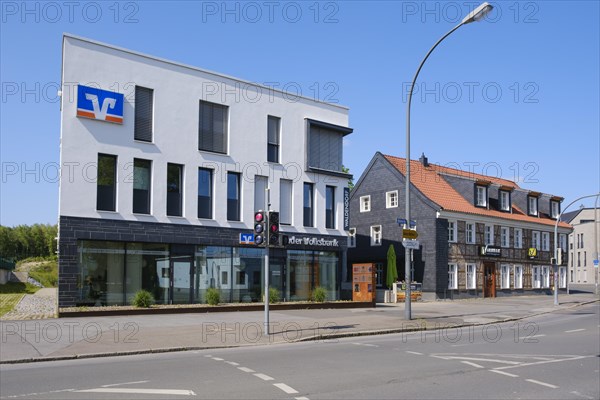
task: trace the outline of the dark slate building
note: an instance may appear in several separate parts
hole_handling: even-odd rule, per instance
[[[411,218],[416,224],[419,246],[418,250],[413,250],[413,280],[422,284],[424,299],[447,298],[488,297],[549,292],[554,285],[551,260],[554,255],[554,226],[559,215],[562,198],[521,188],[513,181],[430,164],[424,155],[420,160],[411,160]],[[375,263],[377,270],[377,287],[384,290],[388,247],[392,245],[396,251],[399,280],[404,280],[404,247],[402,243],[402,227],[397,222],[398,218],[404,218],[405,159],[384,155],[378,152],[364,171],[350,195],[350,220],[348,262],[348,272],[353,263]],[[559,221],[558,229],[562,260],[559,270],[559,288],[565,289],[567,280],[566,257],[567,236],[571,230],[570,225]]]

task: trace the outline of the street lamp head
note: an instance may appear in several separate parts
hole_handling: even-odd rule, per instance
[[[493,6],[487,2],[484,2],[476,8],[471,12],[463,19],[462,24],[467,24],[473,22],[482,20],[493,8]]]

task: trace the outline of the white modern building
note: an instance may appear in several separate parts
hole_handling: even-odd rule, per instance
[[[581,208],[581,209],[563,214],[562,219],[573,226],[573,231],[569,236],[569,277],[570,283],[577,284],[594,284],[597,279],[598,270],[594,265],[594,260],[598,258],[597,252],[600,247],[600,210],[592,208]]]
[[[265,208],[266,188],[270,194],[270,209],[280,212],[281,231],[291,238],[289,246],[271,251],[270,282],[286,300],[309,298],[314,287],[324,286],[332,300],[340,297],[342,266],[346,261],[347,210],[343,209],[349,175],[342,172],[343,137],[350,133],[347,108],[285,93],[268,87],[67,34],[63,38],[61,122],[61,173],[59,207],[59,306],[127,304],[140,288],[152,292],[159,303],[202,303],[208,287],[220,289],[222,301],[262,301],[264,250],[246,239],[253,230],[254,211]]]

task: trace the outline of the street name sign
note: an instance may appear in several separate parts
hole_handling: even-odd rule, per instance
[[[403,239],[416,239],[418,236],[418,234],[416,230],[407,229],[403,229]]]
[[[404,247],[409,249],[418,250],[420,245],[419,241],[417,240],[409,240],[403,239],[402,243]]]

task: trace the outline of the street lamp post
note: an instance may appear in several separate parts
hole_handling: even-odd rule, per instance
[[[410,211],[410,113],[412,96],[416,80],[425,62],[436,47],[447,37],[463,25],[473,22],[482,20],[494,7],[486,1],[472,11],[456,26],[438,40],[428,52],[420,64],[414,76],[408,96],[406,126],[406,155],[405,210],[405,217],[409,225],[411,220]],[[411,250],[405,247],[405,279],[406,283],[405,306],[405,320],[411,320],[411,310],[410,285],[412,281],[411,272],[411,261],[410,263]]]
[[[554,259],[555,261],[553,266],[554,268],[554,305],[559,305],[558,296],[558,235],[558,225],[564,212],[573,204],[583,199],[594,197],[598,198],[600,195],[600,193],[596,193],[598,194],[583,196],[578,198],[574,200],[565,207],[561,212],[557,218],[554,229]],[[594,224],[598,223],[595,219]]]

